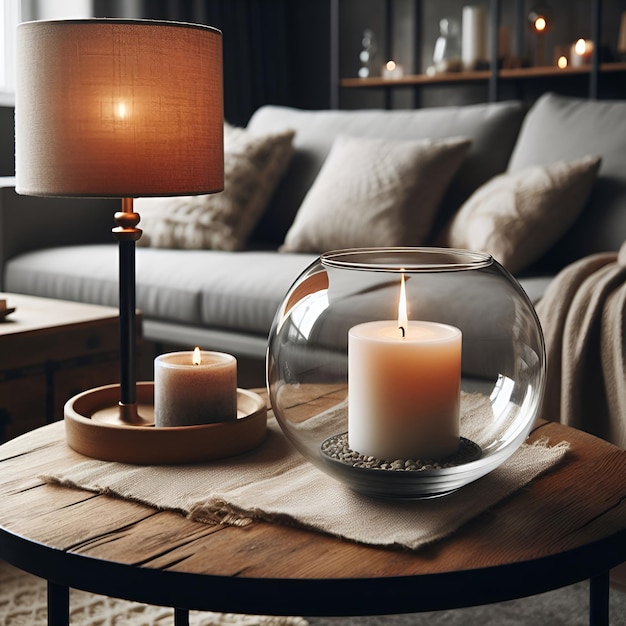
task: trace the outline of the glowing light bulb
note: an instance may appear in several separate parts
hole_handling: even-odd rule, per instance
[[[126,103],[122,101],[117,104],[116,109],[116,117],[122,120],[126,118],[127,116],[127,110]]]

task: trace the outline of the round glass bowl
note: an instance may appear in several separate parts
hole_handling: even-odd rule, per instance
[[[539,412],[545,385],[545,346],[535,309],[518,282],[489,255],[471,251],[436,248],[376,248],[332,251],[322,255],[301,274],[282,301],[270,331],[267,358],[267,382],[272,409],[285,435],[313,465],[352,488],[369,496],[413,499],[445,495],[491,472],[512,455],[525,440]]]

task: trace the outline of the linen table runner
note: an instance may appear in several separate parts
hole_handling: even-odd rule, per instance
[[[139,466],[114,462],[87,460],[66,470],[42,477],[47,481],[138,501],[160,509],[177,511],[196,521],[237,525],[245,525],[257,520],[297,525],[361,543],[383,546],[395,545],[415,549],[449,535],[468,521],[525,485],[560,461],[568,449],[567,442],[548,447],[546,441],[523,445],[503,464],[486,476],[445,497],[414,501],[378,500],[355,493],[311,464],[287,441],[274,417],[269,417],[267,440],[255,450],[229,459],[184,466]]]

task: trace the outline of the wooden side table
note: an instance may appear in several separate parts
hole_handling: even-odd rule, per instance
[[[0,292],[0,299],[6,299],[8,306],[17,310],[0,323],[0,441],[6,440],[45,424],[63,418],[63,407],[66,401],[80,391],[119,381],[119,317],[117,308]]]
[[[626,451],[584,433],[558,424],[543,422],[536,427],[529,440],[547,436],[553,444],[566,440],[572,445],[563,462],[451,536],[415,552],[366,546],[293,527],[259,522],[246,527],[214,526],[191,521],[173,512],[160,511],[135,502],[44,483],[40,476],[86,459],[65,444],[62,422],[48,425],[0,446],[0,558],[49,581],[49,624],[67,624],[69,587],[142,602],[175,607],[176,624],[188,624],[188,609],[281,615],[336,616],[404,613],[448,609],[497,602],[536,594],[591,578],[591,625],[608,624],[609,569],[626,560]]]

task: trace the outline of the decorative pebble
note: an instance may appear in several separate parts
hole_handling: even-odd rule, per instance
[[[329,438],[322,443],[321,448],[322,454],[329,458],[353,467],[372,470],[402,472],[442,469],[467,463],[478,459],[483,454],[480,446],[468,439],[460,436],[460,444],[458,449],[453,455],[441,460],[397,459],[391,461],[378,459],[370,455],[363,455],[351,449],[348,444],[348,433],[343,433]]]

